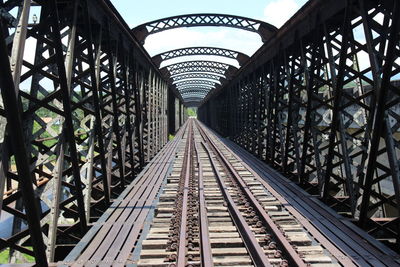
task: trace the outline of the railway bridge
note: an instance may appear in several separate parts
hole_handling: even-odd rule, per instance
[[[134,266],[400,266],[400,130],[400,2],[396,0],[310,0],[280,28],[260,20],[224,14],[185,14],[160,19],[131,28],[109,0],[0,0],[0,263],[12,266]],[[222,47],[183,47],[151,56],[143,47],[149,35],[184,27],[211,27],[231,27],[258,35],[263,45],[252,55]],[[189,108],[197,111],[197,118],[189,116]]]

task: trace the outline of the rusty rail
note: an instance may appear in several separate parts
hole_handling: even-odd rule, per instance
[[[235,180],[238,184],[241,189],[245,192],[246,196],[259,215],[261,220],[269,227],[270,233],[279,244],[278,246],[282,249],[288,260],[290,266],[301,266],[305,267],[307,266],[296,251],[276,225],[257,200],[246,185],[240,176],[230,163],[218,148],[211,138],[206,134],[202,128],[197,125],[204,139],[218,157],[225,168]],[[210,153],[209,152],[208,148],[205,149]]]
[[[199,207],[200,234],[201,259],[202,267],[210,267],[214,266],[212,257],[211,248],[211,243],[210,243],[208,226],[207,213],[205,199],[204,191],[203,172],[203,168],[198,148],[196,142],[194,142],[194,147],[197,158],[198,170],[198,185]]]

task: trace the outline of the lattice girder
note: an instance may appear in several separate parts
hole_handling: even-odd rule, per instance
[[[211,90],[212,89],[216,88],[216,86],[205,85],[189,84],[188,85],[176,87],[179,90],[185,89],[196,88],[202,88]]]
[[[197,92],[201,94],[203,93],[207,93],[211,91],[210,89],[204,88],[191,88],[189,89],[185,89],[179,90],[180,94],[184,94],[189,92],[192,93],[197,93]]]
[[[50,0],[37,2],[25,1],[10,1],[0,4],[0,27],[2,31],[0,51],[1,75],[14,76],[13,86],[0,82],[0,212],[6,211],[9,217],[11,231],[1,237],[0,252],[9,247],[11,261],[15,262],[25,258],[23,254],[35,257],[38,266],[46,266],[47,261],[55,261],[56,248],[78,241],[88,231],[87,223],[96,219],[107,209],[111,199],[116,197],[153,155],[167,142],[166,93],[169,87],[149,58],[129,33],[129,29],[120,24],[116,18],[110,15],[111,5],[103,5],[96,1],[60,1]],[[14,141],[9,138],[11,127],[16,120],[23,132],[16,140],[22,141],[21,149],[10,150]],[[40,20],[28,25],[29,18],[40,9]],[[3,93],[9,90],[16,92],[15,98],[3,98]],[[20,108],[14,113],[4,109],[4,104]],[[13,166],[15,158],[22,158],[26,165]],[[24,49],[33,53],[33,58],[28,57],[30,53],[23,53]]]
[[[185,86],[189,85],[193,85],[210,86],[214,87],[220,84],[212,81],[209,81],[197,79],[192,79],[187,81],[178,82],[174,84],[177,87]]]
[[[183,73],[194,72],[198,72],[213,73],[222,75],[226,77],[232,77],[233,73],[237,70],[234,66],[224,63],[220,62],[201,60],[197,61],[189,61],[181,62],[166,66],[160,69],[161,73],[167,77],[178,75]]]
[[[176,75],[170,78],[170,82],[173,84],[175,84],[179,82],[184,81],[196,80],[201,79],[205,81],[210,81],[220,83],[222,84],[227,81],[226,80],[222,75],[219,75],[207,73],[186,73],[184,74]]]
[[[249,56],[237,51],[222,48],[212,47],[186,47],[188,48],[183,48],[172,50],[165,52],[159,54],[152,57],[152,59],[159,67],[162,62],[170,59],[187,56],[203,55],[212,56],[220,56],[237,60],[241,66],[245,61],[249,59]]]
[[[138,41],[144,44],[145,40],[150,34],[154,34],[163,31],[183,27],[208,26],[222,26],[235,28],[252,32],[258,33],[264,42],[268,40],[278,29],[274,26],[262,21],[244,17],[220,14],[187,14],[189,15],[184,15],[169,17],[145,23],[132,29],[132,31]]]

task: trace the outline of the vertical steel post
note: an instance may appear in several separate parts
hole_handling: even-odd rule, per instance
[[[87,229],[87,223],[86,221],[81,179],[76,146],[75,141],[75,137],[73,132],[72,111],[70,104],[70,92],[68,91],[67,76],[65,67],[60,33],[59,24],[58,11],[55,0],[50,0],[49,5],[50,17],[52,25],[52,33],[54,40],[55,48],[55,56],[57,64],[60,84],[60,88],[62,93],[62,98],[65,116],[65,124],[64,129],[70,153],[70,155],[77,199],[77,204],[79,216],[79,220],[82,233],[85,233]]]
[[[392,18],[393,20],[391,25],[389,39],[385,61],[383,69],[381,85],[377,94],[377,102],[376,111],[373,118],[372,137],[369,150],[369,156],[365,178],[364,193],[363,191],[359,220],[360,227],[365,227],[368,220],[368,208],[370,204],[370,199],[373,181],[373,176],[375,171],[380,139],[383,133],[385,118],[385,110],[386,100],[390,83],[390,79],[392,75],[392,69],[396,55],[395,52],[399,41],[400,19],[400,3],[397,1],[393,1],[394,5],[392,10]]]
[[[14,152],[21,189],[30,233],[32,241],[33,250],[35,255],[36,263],[40,266],[48,266],[42,234],[39,216],[40,212],[35,196],[32,183],[34,178],[32,177],[28,160],[28,154],[26,150],[23,132],[22,121],[20,115],[22,113],[19,109],[20,106],[17,101],[17,96],[15,91],[14,82],[11,74],[10,63],[8,58],[7,47],[5,43],[5,36],[3,32],[4,27],[2,22],[0,19],[0,80],[1,92],[5,107],[8,126],[11,133],[11,144]]]
[[[85,22],[85,33],[87,41],[88,56],[87,58],[89,63],[90,69],[90,73],[91,87],[93,94],[93,102],[95,113],[95,129],[98,148],[99,152],[101,172],[102,172],[102,179],[104,190],[104,197],[106,205],[110,202],[110,186],[106,175],[107,171],[106,165],[104,144],[103,139],[104,137],[102,131],[102,119],[100,107],[98,81],[99,77],[96,73],[96,69],[99,69],[99,66],[96,67],[93,48],[92,46],[93,42],[92,33],[92,25],[87,4],[87,0],[82,1],[83,9],[83,15]]]

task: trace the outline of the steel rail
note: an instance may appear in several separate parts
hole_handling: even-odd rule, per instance
[[[184,183],[182,201],[181,219],[179,233],[179,240],[177,260],[177,267],[186,267],[186,259],[187,237],[186,239],[187,231],[188,204],[189,186],[189,182],[191,174],[192,160],[192,152],[193,126],[191,122],[189,122],[188,129],[185,153],[185,157],[181,173],[181,180],[184,176]]]
[[[163,148],[143,170],[144,175],[139,177],[129,186],[131,189],[123,198],[119,197],[114,203],[114,213],[106,212],[109,217],[105,218],[103,222],[96,222],[82,240],[70,253],[63,261],[64,265],[58,265],[63,267],[70,266],[76,267],[83,266],[88,262],[98,262],[99,259],[93,257],[96,252],[100,247],[103,240],[107,240],[107,243],[110,248],[105,256],[105,260],[117,258],[123,260],[127,258],[132,248],[128,246],[120,247],[124,244],[119,245],[109,239],[106,238],[110,228],[117,222],[121,214],[126,207],[132,207],[135,202],[138,198],[146,198],[146,202],[143,206],[149,206],[156,195],[157,189],[161,184],[161,180],[157,182],[157,178],[167,173],[169,167],[167,165],[161,169],[154,167],[159,162],[170,162],[174,156],[174,154],[186,130],[187,124],[184,124],[178,132],[173,140]],[[135,225],[131,230],[126,240],[124,238],[124,243],[130,242],[131,239],[134,244],[135,239],[140,232],[144,218],[140,220],[136,220]],[[125,265],[122,261],[121,266]],[[128,227],[127,223],[124,227]],[[114,266],[118,266],[117,262]]]
[[[353,267],[357,266],[354,262],[335,245],[335,241],[329,240],[328,241],[328,237],[323,234],[307,219],[303,217],[304,215],[292,205],[285,205],[289,202],[281,195],[268,183],[261,177],[259,173],[263,174],[262,175],[275,177],[279,179],[278,175],[270,170],[265,168],[253,155],[245,154],[243,150],[239,150],[232,148],[228,147],[226,143],[222,143],[222,146],[228,151],[241,157],[247,158],[248,160],[250,156],[251,163],[255,165],[257,172],[254,172],[254,177],[259,181],[277,198],[279,202],[286,206],[286,208],[297,220],[301,221],[302,226],[314,237],[316,241],[320,243],[327,251],[337,259],[339,263],[345,266]],[[254,166],[250,166],[245,160],[242,163],[244,167],[248,169],[250,168],[254,169]]]
[[[206,267],[210,267],[214,266],[213,263],[209,233],[206,204],[204,192],[203,171],[203,167],[200,158],[199,150],[195,141],[194,144],[194,148],[197,159],[198,173],[198,185],[199,207],[199,211],[200,233],[201,266]]]
[[[275,241],[279,242],[280,246],[283,250],[284,254],[288,257],[289,266],[299,266],[306,267],[307,265],[289,242],[270,217],[258,201],[254,196],[248,187],[229,161],[226,158],[214,142],[206,133],[197,122],[196,124],[204,139],[211,145],[211,147],[219,158],[221,163],[225,166],[227,171],[228,171],[238,184],[240,188],[246,195],[248,199],[259,215],[261,215],[260,219],[267,225],[272,234],[275,239]]]
[[[241,214],[232,197],[231,197],[217,168],[215,159],[212,157],[210,149],[206,143],[202,142],[202,144],[208,156],[218,184],[222,194],[227,204],[227,207],[236,226],[243,240],[246,247],[255,266],[272,266],[265,254],[263,249],[258,242],[254,234],[250,228],[242,214]]]

